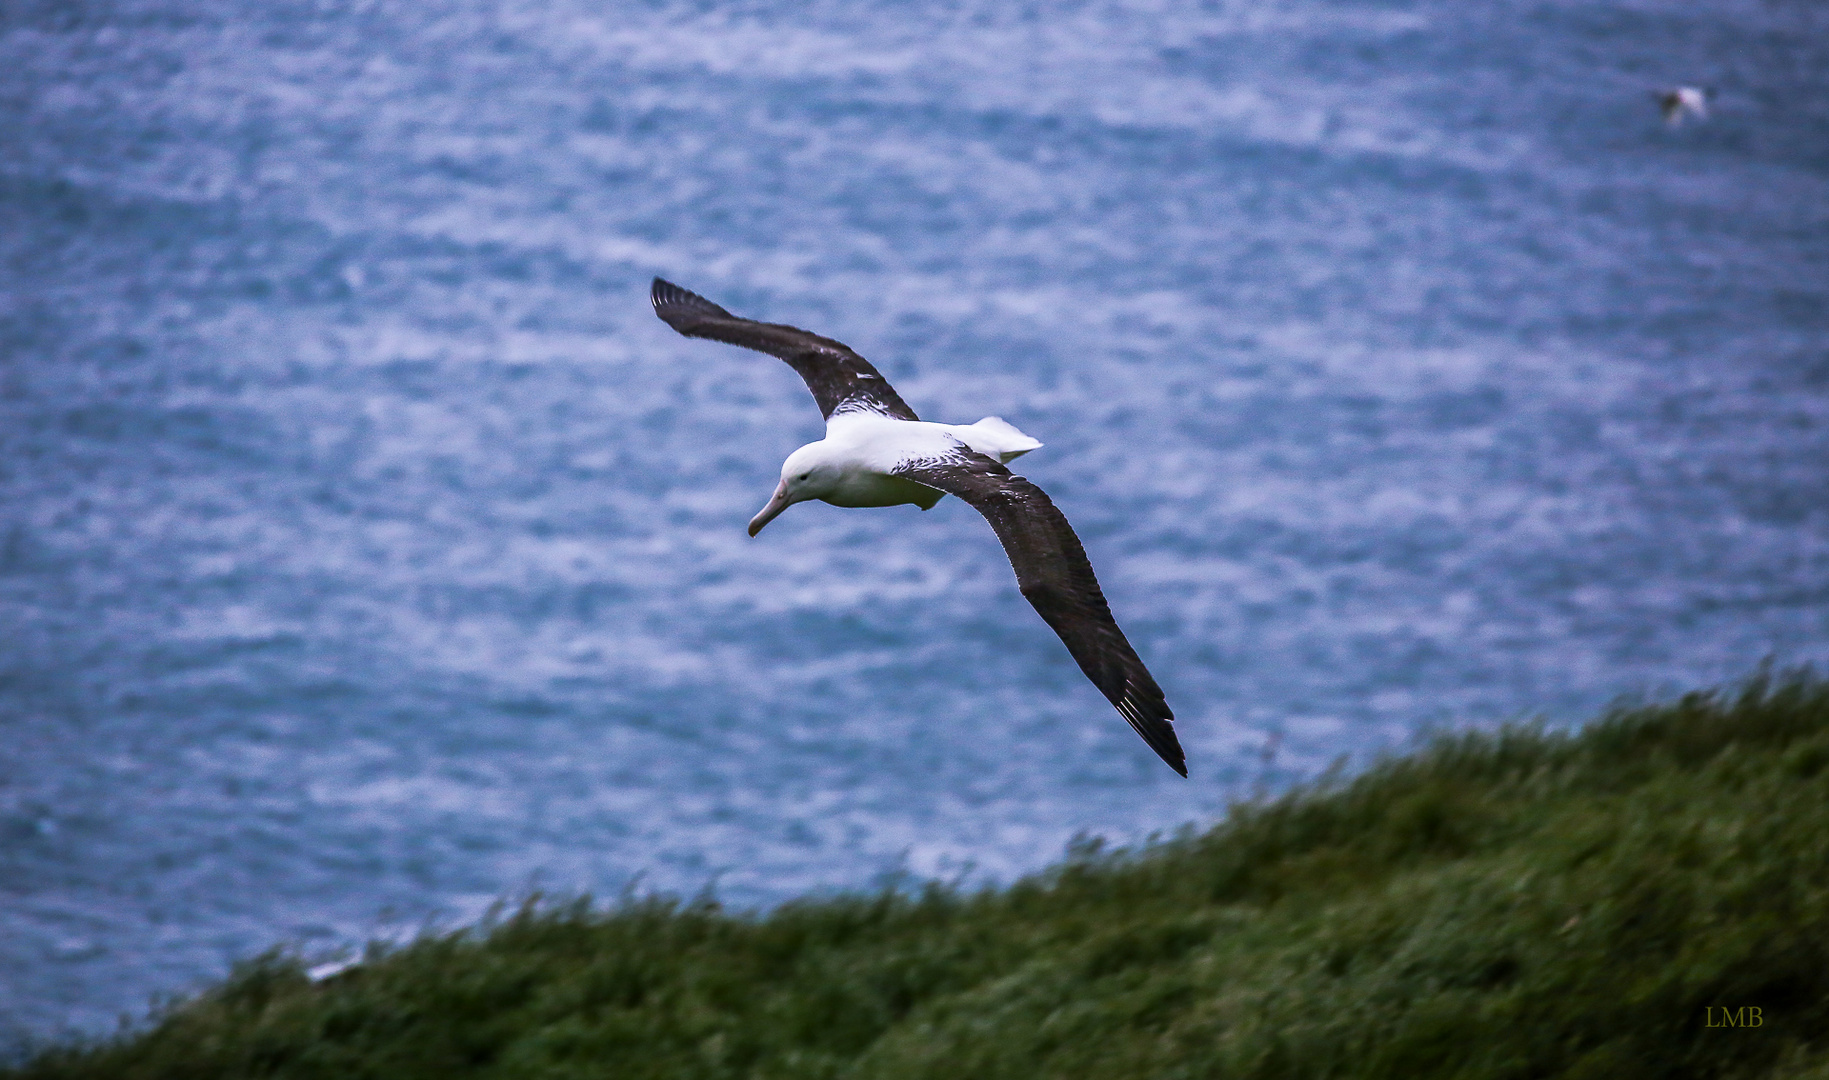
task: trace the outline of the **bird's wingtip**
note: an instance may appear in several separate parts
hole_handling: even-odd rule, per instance
[[[1184,778],[1188,777],[1185,754],[1174,729],[1172,713],[1158,691],[1151,694],[1155,707],[1148,707],[1145,698],[1138,694],[1134,683],[1127,682],[1124,694],[1114,702],[1120,713],[1147,745],[1172,769]]]
[[[657,315],[669,322],[674,321],[668,316],[687,317],[695,315],[728,318],[732,317],[728,311],[697,294],[656,275],[651,282],[650,299]]]
[[[1185,754],[1171,727],[1167,733],[1166,746],[1159,746],[1152,743],[1151,747],[1168,766],[1184,779],[1188,777]]]

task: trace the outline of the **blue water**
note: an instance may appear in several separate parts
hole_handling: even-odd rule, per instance
[[[323,957],[352,942],[459,922],[524,891],[701,890],[747,906],[909,874],[993,881],[1045,865],[1080,830],[1128,841],[1220,815],[1228,801],[1412,743],[1419,731],[1533,716],[1574,723],[1622,696],[1658,697],[1829,654],[1829,8],[1810,1],[1011,4],[990,0],[743,4],[356,0],[15,0],[0,9],[0,1036],[99,1030],[277,943]],[[1077,523],[1119,618],[1176,707],[1193,779],[1174,777],[1120,721],[1021,598],[987,524],[954,499],[929,512],[795,507],[753,542],[743,534],[787,452],[821,432],[807,391],[778,360],[673,334],[648,312],[646,285],[657,272],[745,314],[815,328],[870,356],[924,417],[957,423],[1000,414],[1048,444],[1022,464]],[[1720,89],[1710,122],[1665,128],[1649,91],[1681,81]]]

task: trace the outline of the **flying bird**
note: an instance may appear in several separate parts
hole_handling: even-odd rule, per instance
[[[913,504],[928,510],[946,494],[956,495],[987,518],[1007,553],[1023,595],[1056,632],[1082,670],[1144,741],[1179,775],[1188,775],[1165,696],[1114,620],[1081,542],[1060,510],[1038,486],[1006,469],[1007,462],[1043,445],[1000,418],[989,417],[967,426],[922,422],[872,364],[841,343],[791,326],[744,319],[685,289],[655,277],[650,296],[656,315],[681,334],[740,346],[777,356],[802,376],[827,422],[826,438],[795,450],[784,462],[778,487],[747,528],[752,537],[793,503],[817,499],[843,508]]]
[[[1673,128],[1681,125],[1686,115],[1702,122],[1708,118],[1708,102],[1714,95],[1714,89],[1681,86],[1653,92],[1666,123]]]

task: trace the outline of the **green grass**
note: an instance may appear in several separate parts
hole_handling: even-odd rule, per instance
[[[726,913],[710,902],[634,901],[611,910],[534,904],[489,925],[381,951],[345,974],[315,985],[279,954],[242,967],[223,985],[112,1041],[45,1050],[6,1077],[238,1077],[857,1078],[1212,1077],[1829,1077],[1829,684],[1802,676],[1610,715],[1572,735],[1525,728],[1448,737],[1351,780],[1236,809],[1211,831],[1129,852],[1080,845],[1062,865],[1008,887],[973,893],[929,889],[796,902],[763,915]],[[1743,1006],[1760,1009],[1761,1027],[1707,1027]]]

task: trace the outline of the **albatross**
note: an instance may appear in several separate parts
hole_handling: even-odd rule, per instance
[[[1708,102],[1714,95],[1714,88],[1698,88],[1690,86],[1679,86],[1671,89],[1654,91],[1653,95],[1657,99],[1664,120],[1671,128],[1680,127],[1686,115],[1695,117],[1698,122],[1708,120]]]
[[[1063,514],[1040,488],[1005,467],[1010,461],[1043,445],[1000,418],[988,417],[968,426],[922,422],[873,365],[842,343],[794,327],[741,318],[698,295],[657,277],[650,291],[656,315],[683,336],[716,340],[780,357],[804,379],[826,421],[826,438],[795,450],[784,462],[778,487],[747,527],[752,537],[794,503],[817,499],[841,507],[879,507],[912,503],[926,510],[951,493],[984,515],[997,535],[1015,572],[1020,591],[1059,637],[1085,674],[1153,751],[1183,778],[1187,771],[1165,696],[1113,618],[1083,546]]]

